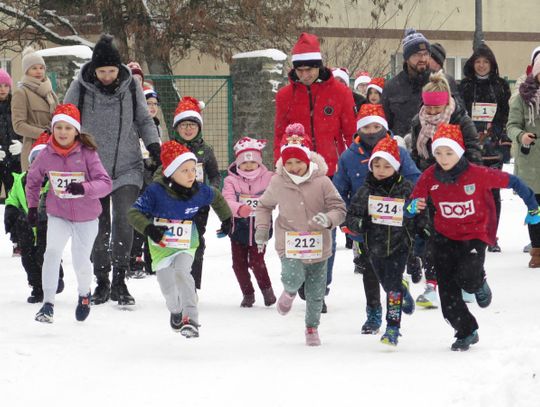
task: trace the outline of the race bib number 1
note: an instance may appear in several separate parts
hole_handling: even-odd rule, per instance
[[[286,257],[296,259],[321,259],[323,251],[323,239],[322,232],[295,232],[287,231],[285,242]]]
[[[471,111],[472,115],[472,121],[487,122],[491,123],[497,111],[497,103],[473,103]]]
[[[256,209],[258,205],[259,199],[257,196],[247,195],[241,194],[239,197],[239,203],[250,206],[253,210],[253,211],[250,215],[251,216],[255,216],[255,214],[254,210]]]
[[[373,223],[392,226],[397,226],[401,227],[403,223],[403,209],[405,200],[400,198],[394,198],[375,196],[370,195],[368,203],[368,213],[371,217]]]
[[[168,229],[163,237],[162,241],[166,247],[181,249],[189,249],[191,245],[192,221],[170,220],[159,218],[154,219],[154,225],[159,226],[166,226]],[[160,245],[152,241],[152,245]]]
[[[66,192],[66,188],[71,182],[81,183],[85,181],[85,177],[84,172],[67,172],[49,171],[49,179],[53,188],[55,195],[62,199],[80,198],[84,195],[72,195]]]

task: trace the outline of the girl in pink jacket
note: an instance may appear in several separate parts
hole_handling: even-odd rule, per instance
[[[309,139],[293,134],[286,134],[282,140],[281,157],[276,164],[276,174],[272,179],[269,186],[260,199],[256,211],[256,226],[255,241],[262,251],[270,237],[271,215],[273,208],[279,207],[279,213],[275,223],[275,245],[282,264],[281,278],[284,288],[277,304],[277,310],[282,315],[288,314],[298,290],[303,283],[306,301],[305,330],[307,346],[320,346],[318,329],[326,286],[327,260],[332,255],[332,229],[340,225],[345,219],[346,211],[344,202],[330,179],[326,176],[328,168],[323,158],[309,149]]]
[[[32,163],[27,176],[26,191],[28,206],[28,221],[31,226],[36,226],[38,215],[39,193],[45,177],[49,179],[51,191],[47,194],[46,207],[48,218],[47,243],[42,270],[43,306],[36,315],[35,319],[40,322],[53,323],[54,304],[61,258],[68,239],[72,237],[72,259],[77,278],[79,296],[75,314],[77,321],[85,321],[90,311],[90,288],[92,277],[92,264],[89,257],[98,231],[98,218],[102,210],[99,199],[111,193],[112,189],[112,182],[102,164],[96,151],[97,145],[91,136],[81,133],[80,116],[79,110],[72,103],[57,106],[52,118],[51,125],[53,134],[45,148],[40,152]]]
[[[230,235],[233,266],[233,269],[241,289],[243,297],[240,307],[252,307],[255,301],[255,295],[248,268],[252,269],[263,296],[265,305],[272,306],[276,301],[264,259],[265,249],[259,251],[254,241],[255,221],[255,211],[260,197],[268,186],[273,175],[262,163],[262,155],[261,151],[266,145],[267,140],[260,140],[244,137],[237,142],[234,147],[236,159],[228,168],[228,175],[225,179],[222,193],[234,215],[233,229]]]

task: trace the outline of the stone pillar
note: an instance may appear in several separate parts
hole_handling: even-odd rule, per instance
[[[287,57],[283,52],[273,49],[262,50],[244,53],[234,55],[231,70],[233,102],[233,146],[239,138],[246,136],[259,139],[267,139],[268,143],[263,152],[264,164],[270,169],[274,169],[273,156],[274,122],[275,110],[275,96],[284,79],[284,62]]]

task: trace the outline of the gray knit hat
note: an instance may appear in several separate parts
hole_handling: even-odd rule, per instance
[[[402,41],[403,49],[403,56],[404,60],[408,60],[414,53],[424,50],[430,51],[430,45],[429,41],[425,38],[423,34],[419,32],[412,28],[410,28],[405,31],[405,36]]]
[[[32,47],[26,47],[22,53],[22,70],[25,75],[29,68],[34,65],[41,65],[46,66],[45,62],[42,56],[36,53]]]
[[[433,43],[435,44],[431,44],[430,48],[431,52],[431,58],[437,62],[441,67],[445,65],[444,64],[446,57],[446,51],[443,46],[439,43]]]

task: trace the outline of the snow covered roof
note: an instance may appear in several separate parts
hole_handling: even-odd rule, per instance
[[[276,61],[283,61],[287,59],[287,55],[281,51],[276,49],[265,49],[263,50],[259,50],[248,52],[240,53],[233,55],[232,59],[248,58],[265,57],[270,58]]]
[[[35,52],[43,57],[61,56],[64,55],[74,56],[83,59],[91,59],[92,55],[92,50],[90,47],[83,45],[76,45],[72,46],[64,46],[52,48],[44,49]]]

